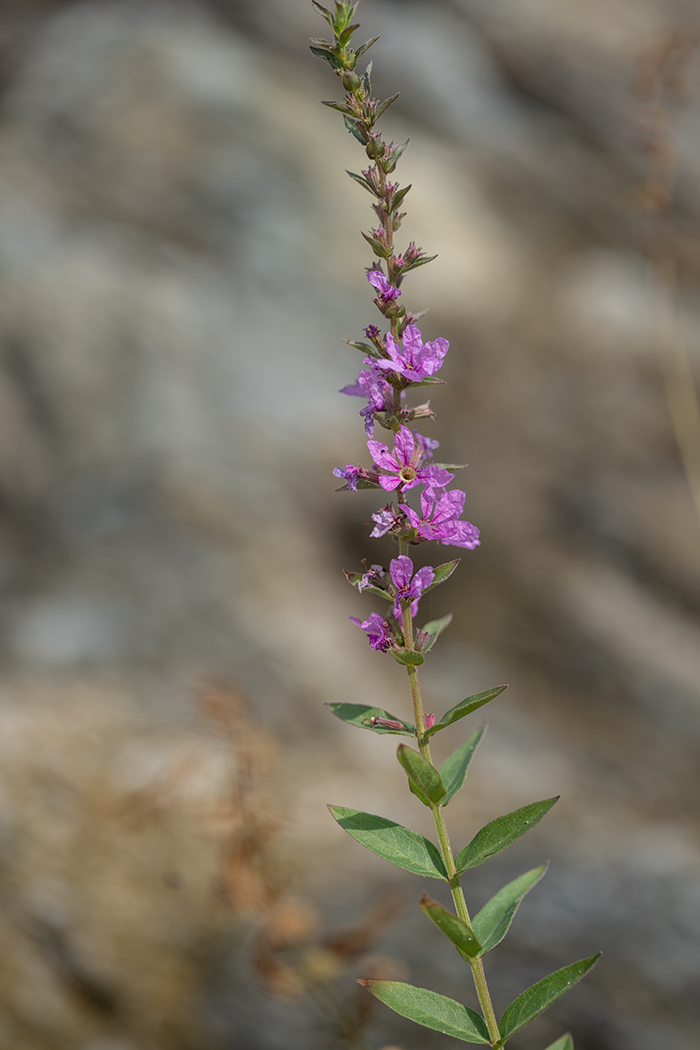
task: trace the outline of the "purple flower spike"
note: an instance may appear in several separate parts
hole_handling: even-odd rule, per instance
[[[385,652],[394,645],[395,640],[389,624],[379,613],[373,612],[366,620],[362,622],[357,617],[348,617],[351,621],[362,629],[367,635],[370,646],[373,650],[379,650]]]
[[[437,373],[449,348],[449,341],[441,337],[431,342],[423,343],[421,333],[417,326],[408,324],[403,335],[403,346],[396,343],[390,332],[386,336],[386,348],[390,359],[380,359],[375,362],[376,367],[391,370],[414,382],[418,382]]]
[[[378,270],[368,272],[367,276],[368,280],[377,290],[381,299],[386,302],[392,301],[402,294],[400,289],[389,284],[387,279],[382,272]]]
[[[465,499],[465,493],[459,490],[438,494],[427,490],[421,494],[421,516],[408,506],[400,505],[412,527],[416,529],[422,538],[468,549],[473,549],[480,544],[479,530],[469,522],[457,520],[463,511]]]
[[[446,470],[431,464],[420,465],[424,455],[423,445],[416,441],[412,432],[408,427],[402,425],[396,433],[393,452],[389,453],[387,445],[375,440],[368,440],[367,446],[375,464],[389,473],[379,476],[379,483],[385,491],[392,491],[399,488],[403,493],[419,484],[425,485],[428,491],[438,488],[444,488],[455,476]]]
[[[413,576],[413,562],[407,555],[400,555],[397,559],[393,559],[390,564],[390,572],[392,580],[397,590],[393,611],[394,616],[399,620],[401,616],[401,600],[411,600],[411,616],[415,618],[418,608],[418,600],[423,592],[433,581],[435,573],[433,568],[429,566],[419,569]]]

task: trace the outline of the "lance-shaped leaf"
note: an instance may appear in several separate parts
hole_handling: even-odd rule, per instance
[[[481,707],[502,693],[508,687],[504,685],[484,691],[466,698],[450,709],[426,733],[426,738],[452,724]]]
[[[387,174],[394,171],[399,160],[403,153],[410,143],[410,138],[402,144],[394,146],[390,158],[386,158],[382,163],[382,166]]]
[[[445,789],[440,774],[430,762],[419,753],[404,744],[400,744],[397,750],[397,759],[404,769],[414,792],[427,807],[432,803],[440,803],[445,795]]]
[[[383,115],[393,102],[397,100],[400,93],[397,93],[380,103],[375,112],[375,120],[377,120]]]
[[[344,47],[348,44],[356,30],[360,28],[360,24],[356,23],[348,26],[341,32],[339,34],[337,38],[341,46]]]
[[[456,868],[460,875],[467,870],[478,866],[508,847],[538,823],[558,800],[559,796],[528,805],[494,820],[482,828],[468,845],[462,849],[455,859]]]
[[[344,67],[337,56],[331,51],[327,49],[314,46],[310,46],[310,49],[314,55],[327,61],[334,70],[340,70]]]
[[[427,593],[431,590],[443,583],[453,574],[461,559],[454,560],[435,567],[433,580],[431,584],[423,589],[423,594]]]
[[[446,794],[441,804],[446,806],[463,785],[472,757],[486,730],[487,726],[484,724],[459,748],[446,760],[440,768],[440,775],[446,790]]]
[[[385,818],[352,809],[329,805],[329,810],[340,826],[365,847],[379,856],[399,867],[418,875],[447,881],[447,875],[442,858],[436,846],[421,835]]]
[[[355,57],[358,61],[366,52],[379,38],[379,36],[376,36],[358,47],[355,52]]]
[[[554,1043],[549,1046],[546,1050],[574,1050],[574,1046],[572,1037],[570,1033],[568,1033]]]
[[[601,953],[569,965],[544,978],[519,995],[506,1009],[500,1022],[501,1044],[521,1030],[561,997],[575,984],[583,978],[596,963]]]
[[[431,621],[427,624],[418,632],[416,640],[416,647],[420,652],[425,653],[431,649],[439,636],[452,620],[452,614],[449,614],[437,620]]]
[[[445,381],[436,376],[428,376],[419,382],[413,382],[408,385],[412,388],[433,385],[445,385]]]
[[[361,231],[363,237],[370,245],[378,256],[384,259],[388,259],[392,252],[384,246],[377,238]]]
[[[368,190],[372,195],[376,195],[374,189],[365,177],[352,172],[346,169],[346,173],[355,181]],[[346,340],[351,345],[360,348],[360,345]]]
[[[391,650],[394,657],[401,664],[409,666],[416,666],[424,663],[424,656],[419,651],[403,648],[399,648],[395,650]]]
[[[347,724],[366,729],[379,734],[389,734],[411,736],[415,736],[415,728],[412,724],[397,718],[381,708],[365,705],[342,703],[326,703],[325,705],[331,713]]]
[[[402,203],[405,197],[412,187],[412,183],[405,187],[397,190],[390,199],[390,205],[391,211],[396,210]]]
[[[410,263],[402,268],[402,273],[407,273],[419,267],[427,264],[435,260],[438,257],[437,254],[432,256],[424,256]]]
[[[352,119],[344,114],[344,123],[347,131],[354,136],[361,145],[366,145],[366,140],[361,131],[357,121]]]
[[[481,954],[481,946],[473,931],[465,921],[448,911],[444,907],[424,893],[420,901],[421,907],[425,913],[455,946],[462,956],[468,960],[477,957]]]
[[[376,348],[367,344],[343,339],[342,341],[365,354],[370,354],[376,358],[380,356]]]
[[[374,584],[366,584],[362,589],[362,593],[368,593],[373,594],[387,601],[394,602],[394,596],[388,591],[381,587]],[[363,578],[363,574],[361,573],[344,570],[344,574],[349,583],[359,589],[359,585]]]
[[[508,931],[522,899],[543,877],[548,867],[548,863],[525,873],[509,883],[493,896],[472,920],[473,928],[482,946],[482,955],[491,950],[502,941]]]
[[[437,993],[400,982],[373,980],[360,980],[359,982],[378,999],[400,1015],[409,1019],[422,1026],[442,1033],[465,1042],[489,1045],[490,1041],[486,1024],[479,1014],[458,1002]]]
[[[312,0],[312,5],[322,16],[328,22],[331,27],[335,29],[335,22],[334,17],[330,11],[316,0]]]
[[[351,117],[355,116],[353,109],[345,103],[336,101],[330,101],[320,100],[322,105],[347,115]]]

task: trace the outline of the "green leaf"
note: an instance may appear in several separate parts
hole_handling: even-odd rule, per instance
[[[412,187],[410,183],[409,185],[401,189],[397,190],[395,194],[391,197],[390,206],[392,211],[398,208],[403,201],[405,197]]]
[[[391,253],[388,249],[384,247],[378,239],[361,231],[363,237],[370,245],[378,256],[384,259],[388,259]]]
[[[416,646],[420,652],[425,653],[431,649],[439,636],[452,620],[452,614],[449,614],[437,620],[431,621],[427,624],[418,632]]]
[[[440,774],[430,762],[419,753],[404,744],[400,744],[397,750],[397,759],[404,769],[412,786],[416,789],[414,793],[428,806],[432,803],[440,803],[445,795],[445,789]]]
[[[359,28],[361,24],[357,23],[347,26],[338,36],[338,41],[342,47],[346,47],[350,41],[355,31]]]
[[[411,388],[418,387],[433,385],[445,385],[445,381],[435,376],[429,376],[419,382],[413,382],[409,384]]]
[[[409,264],[402,268],[402,273],[407,273],[419,267],[427,264],[435,260],[438,257],[437,254],[432,256],[425,256]]]
[[[365,188],[375,197],[375,192],[373,188],[366,178],[350,171],[346,169],[346,173],[355,181]],[[351,345],[359,347],[359,344],[357,344],[347,341]]]
[[[378,352],[374,346],[350,340],[343,339],[342,341],[365,354],[369,354],[375,357],[378,357]]]
[[[574,1046],[572,1037],[570,1033],[567,1034],[548,1047],[547,1050],[574,1050]]]
[[[420,1025],[466,1042],[489,1045],[490,1041],[485,1023],[479,1014],[458,1002],[437,993],[400,982],[369,980],[359,980],[361,984],[377,998],[401,1016],[405,1017]]]
[[[425,892],[421,899],[420,904],[424,912],[431,920],[457,948],[461,955],[468,960],[477,957],[481,954],[481,947],[473,931],[465,921],[448,911],[437,902],[430,899]]]
[[[399,97],[399,93],[397,93],[380,103],[375,112],[375,120],[378,120],[383,115],[393,102],[395,102]]]
[[[344,68],[338,57],[331,51],[321,47],[310,46],[310,49],[315,56],[324,59],[331,65],[334,70],[340,70]]]
[[[435,568],[433,582],[427,587],[423,589],[423,594],[427,593],[431,590],[443,583],[453,574],[461,559],[456,559],[450,562],[445,563]]]
[[[363,56],[366,52],[379,38],[379,36],[376,36],[358,47],[355,53],[357,61]]]
[[[559,796],[530,804],[494,820],[482,828],[467,846],[462,849],[455,859],[458,874],[480,865],[515,842],[539,822],[558,800]]]
[[[333,109],[349,116],[354,116],[354,111],[346,104],[342,102],[320,100],[321,104],[329,108]]]
[[[403,144],[394,146],[393,152],[391,156],[391,160],[388,167],[382,166],[387,174],[394,171],[399,160],[410,142],[410,138]]]
[[[366,145],[366,141],[361,132],[357,121],[352,119],[348,116],[344,116],[344,123],[347,131],[355,137],[360,144],[364,146]]]
[[[442,462],[433,464],[443,469],[452,470],[460,470],[465,468],[468,464],[444,463]]]
[[[404,665],[413,666],[418,666],[424,663],[424,656],[419,651],[403,648],[399,648],[391,651],[396,661]]]
[[[335,28],[333,16],[330,11],[319,3],[318,0],[312,0],[312,5],[322,16],[329,24],[333,28]]]
[[[486,730],[487,726],[484,724],[459,748],[446,760],[440,768],[440,774],[446,789],[446,794],[441,806],[446,806],[463,785],[472,757]]]
[[[508,931],[522,899],[541,879],[547,871],[548,863],[537,868],[532,869],[509,883],[490,899],[473,919],[473,929],[483,947],[483,954],[491,950],[502,941]]]
[[[442,718],[424,734],[428,737],[452,724],[481,707],[502,693],[508,687],[504,685],[484,691],[466,698],[445,713]]]
[[[342,721],[350,725],[370,730],[378,734],[386,734],[415,736],[415,728],[412,724],[397,718],[383,709],[366,705],[342,703],[324,703],[328,710]],[[387,722],[391,725],[381,724]],[[378,720],[375,724],[374,720]]]
[[[340,826],[365,847],[384,859],[397,866],[418,875],[447,881],[447,875],[442,858],[436,846],[421,835],[385,818],[352,809],[329,805],[329,810]]]
[[[574,963],[559,970],[533,985],[516,998],[506,1009],[499,1026],[502,1043],[524,1028],[528,1024],[562,996],[575,984],[584,977],[596,963],[601,953]]]
[[[386,601],[393,602],[394,599],[391,593],[381,587],[371,584],[364,586],[361,593],[368,593],[376,595]],[[352,572],[344,570],[344,574],[349,583],[357,588],[363,577],[363,573]]]

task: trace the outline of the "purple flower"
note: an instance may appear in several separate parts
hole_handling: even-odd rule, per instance
[[[390,359],[378,359],[375,363],[375,367],[391,370],[414,382],[419,382],[429,376],[433,376],[439,369],[449,348],[449,341],[441,337],[431,342],[423,343],[420,331],[415,325],[408,324],[403,334],[403,346],[396,343],[390,332],[386,336],[386,347]]]
[[[362,623],[357,617],[349,617],[349,619],[363,630],[367,635],[370,646],[373,650],[380,650],[385,652],[394,645],[395,639],[389,623],[378,613],[374,612]]]
[[[421,516],[408,506],[400,505],[412,525],[425,540],[435,540],[444,544],[473,549],[480,544],[478,529],[467,521],[457,521],[463,510],[466,494],[458,489],[439,494],[426,490],[421,495]]]
[[[368,404],[361,410],[360,414],[364,419],[365,430],[368,436],[372,436],[374,432],[374,412],[391,411],[393,404],[393,389],[377,370],[371,367],[361,372],[356,383],[342,388],[340,392],[350,396],[368,397]],[[364,363],[374,365],[371,358],[367,358]]]
[[[358,467],[351,464],[347,464],[345,470],[341,468],[334,468],[333,473],[336,477],[345,479],[348,484],[349,491],[357,491],[358,485],[358,480],[364,476],[364,472],[362,467]]]
[[[400,521],[393,506],[390,502],[381,510],[371,515],[372,520],[376,523],[370,534],[370,538],[378,538],[384,535],[396,526]]]
[[[429,566],[419,569],[413,576],[413,562],[407,555],[400,555],[397,559],[393,559],[390,564],[390,574],[397,591],[393,611],[394,616],[398,619],[401,615],[401,599],[412,602],[410,611],[413,618],[416,614],[418,607],[418,600],[423,592],[433,581],[435,573],[433,568]]]
[[[368,281],[378,290],[380,298],[385,302],[392,301],[402,294],[400,289],[390,285],[387,279],[380,270],[374,270],[367,274]]]
[[[366,443],[372,456],[374,463],[389,473],[379,476],[379,483],[386,492],[399,488],[402,493],[420,484],[425,485],[428,491],[437,488],[444,488],[455,476],[444,469],[431,464],[421,465],[421,461],[424,457],[424,451],[420,442],[415,441],[414,436],[410,429],[402,425],[395,436],[393,452],[389,453],[387,446],[379,441],[371,440]]]
[[[364,330],[367,338],[374,339],[378,337],[380,333],[378,328],[375,325],[371,324]]]
[[[357,589],[361,592],[368,586],[376,584],[382,586],[384,570],[380,564],[370,566],[369,570],[363,574],[357,585]]]

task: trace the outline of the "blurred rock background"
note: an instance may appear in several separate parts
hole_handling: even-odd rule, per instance
[[[0,1049],[14,1050],[299,1050],[333,1045],[435,1047],[445,1042],[355,998],[354,977],[380,971],[461,996],[464,969],[414,906],[420,887],[347,840],[325,813],[326,800],[379,812],[428,831],[393,760],[393,741],[350,731],[323,713],[322,700],[379,701],[400,712],[405,683],[394,663],[370,652],[346,615],[369,609],[338,573],[389,551],[366,541],[373,494],[335,495],[331,467],[363,456],[357,405],[334,392],[356,376],[359,359],[341,343],[374,319],[365,279],[367,199],[342,173],[361,165],[360,149],[316,99],[334,97],[335,81],[306,48],[321,24],[305,0],[5,0],[0,11],[0,878]],[[700,632],[700,533],[677,452],[658,365],[658,281],[646,260],[652,230],[636,201],[646,177],[633,84],[640,59],[660,34],[679,29],[691,44],[700,27],[696,5],[670,0],[364,0],[363,33],[382,37],[373,50],[377,93],[402,95],[385,122],[397,140],[412,135],[399,175],[413,185],[403,232],[440,258],[405,282],[411,307],[431,307],[422,329],[453,344],[434,403],[445,460],[467,460],[468,517],[481,527],[483,542],[425,611],[456,616],[424,678],[431,708],[441,710],[479,688],[510,681],[450,825],[458,845],[498,813],[562,791],[562,801],[533,835],[465,880],[476,905],[525,868],[552,858],[546,882],[531,894],[490,967],[497,1005],[563,963],[605,949],[596,973],[518,1040],[520,1050],[538,1050],[572,1026],[578,1050],[693,1050],[700,1038]],[[694,365],[700,339],[700,86],[692,53],[686,101],[674,105],[681,316]]]

